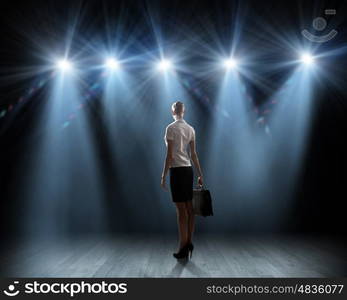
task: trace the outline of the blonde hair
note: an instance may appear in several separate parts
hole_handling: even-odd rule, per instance
[[[171,108],[173,113],[173,114],[177,115],[181,115],[183,114],[185,110],[185,106],[184,103],[180,102],[181,101],[177,101],[173,103]]]

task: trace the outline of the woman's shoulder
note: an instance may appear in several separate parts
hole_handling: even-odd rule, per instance
[[[194,128],[191,124],[187,123],[185,124],[192,130],[194,130]]]
[[[173,122],[169,124],[165,127],[167,128],[170,128],[175,126],[175,122]]]

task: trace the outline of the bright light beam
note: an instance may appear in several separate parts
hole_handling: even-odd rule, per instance
[[[232,187],[228,191],[228,195],[233,201],[234,212],[223,219],[218,220],[219,224],[228,224],[230,227],[230,218],[236,227],[241,220],[237,221],[238,216],[236,211],[243,211],[242,218],[245,227],[250,226],[252,217],[248,206],[254,205],[250,199],[257,199],[253,183],[260,180],[256,177],[259,173],[257,160],[261,161],[261,158],[254,146],[253,140],[251,134],[252,115],[250,112],[250,103],[247,99],[246,90],[241,78],[237,72],[226,72],[223,76],[224,78],[218,91],[215,104],[218,109],[213,113],[210,125],[209,133],[210,137],[210,146],[208,159],[206,163],[206,172],[210,177],[207,179],[211,185]],[[230,204],[225,196],[225,189],[218,189],[214,191],[216,197],[223,199],[220,203],[225,210]],[[217,172],[224,174],[223,178],[218,179]]]
[[[94,151],[95,147],[90,131],[89,124],[83,111],[79,112],[78,117],[75,116],[76,107],[81,104],[81,97],[78,85],[79,81],[77,76],[66,76],[61,72],[53,79],[49,100],[42,110],[42,114],[39,118],[37,130],[42,131],[40,139],[30,147],[30,159],[27,171],[30,175],[28,179],[23,179],[24,199],[31,206],[26,211],[22,221],[21,229],[26,234],[38,237],[58,237],[71,232],[103,232],[106,226],[105,219],[103,201],[95,201],[95,199],[103,199],[104,195],[102,176],[99,172],[99,166]],[[78,199],[83,199],[83,207],[77,209],[69,205],[73,202],[79,207]],[[84,216],[88,213],[93,218],[93,222],[86,223]],[[68,120],[71,125],[67,128],[62,124]],[[59,66],[66,71],[66,61]],[[83,185],[84,189],[70,187]],[[47,174],[54,174],[53,178]],[[59,206],[59,210],[53,208]]]

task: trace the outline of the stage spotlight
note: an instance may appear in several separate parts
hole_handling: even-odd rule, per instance
[[[237,66],[237,61],[233,58],[227,58],[229,59],[225,59],[223,62],[224,67],[229,70],[231,69],[235,69]]]
[[[119,61],[114,58],[108,58],[105,63],[105,67],[109,68],[107,69],[115,70],[119,68],[120,66]]]
[[[57,60],[56,67],[62,71],[68,71],[72,69],[72,63],[65,59],[62,59],[58,61]]]
[[[166,71],[172,68],[172,63],[171,61],[166,59],[162,59],[157,65],[157,69],[161,71]]]
[[[303,53],[301,56],[301,62],[306,65],[310,65],[314,63],[314,58],[311,54],[307,53]]]

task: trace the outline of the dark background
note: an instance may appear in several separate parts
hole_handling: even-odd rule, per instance
[[[193,45],[196,37],[212,47],[217,40],[228,48],[231,42],[230,33],[236,21],[236,12],[241,16],[242,26],[240,54],[254,51],[256,64],[253,71],[266,83],[267,89],[245,77],[246,86],[256,106],[260,108],[284,81],[289,72],[271,72],[271,61],[281,62],[293,55],[286,45],[274,42],[265,34],[267,29],[272,27],[287,34],[298,33],[304,19],[307,26],[315,16],[319,16],[322,8],[337,8],[337,15],[334,20],[339,32],[338,37],[321,49],[346,47],[346,1],[151,1],[1,1],[0,41],[0,108],[5,109],[23,94],[38,75],[34,71],[45,64],[44,49],[55,49],[58,53],[66,35],[66,29],[79,11],[80,19],[75,29],[79,38],[72,48],[97,38],[102,43],[105,39],[106,24],[121,25],[120,43],[128,40],[130,35],[134,40],[126,51],[131,56],[156,47],[155,38],[148,17],[150,13],[160,28],[163,37],[172,44],[185,42]],[[281,232],[346,234],[347,141],[346,108],[346,54],[331,56],[325,60],[327,71],[336,78],[320,85],[315,92],[315,115],[312,121],[312,133],[307,142],[307,149],[290,210],[283,218]],[[30,149],[40,138],[40,132],[35,125],[45,95],[45,91],[38,91],[23,105],[19,106],[0,120],[1,146],[0,164],[1,204],[1,234],[4,238],[14,236],[18,231],[18,223],[21,217],[22,200],[17,196],[22,187],[19,183],[31,174],[24,167]],[[98,112],[98,97],[86,109],[93,128],[92,134],[98,142],[97,150],[109,206],[109,231],[159,231],[168,229],[153,221],[155,208],[150,202],[150,196],[137,193],[141,199],[140,210],[147,206],[149,216],[144,216],[141,224],[141,214],[133,215],[129,212],[129,217],[121,219],[128,226],[120,225],[121,210],[128,197],[127,192],[118,188],[117,181],[125,176],[122,170],[115,170],[109,165],[110,154],[106,140],[103,123]],[[208,142],[205,138],[204,129],[208,128],[211,109],[202,103],[196,112],[196,118],[202,121],[193,125],[201,132],[198,148],[202,163],[208,154]],[[216,83],[213,79],[197,75],[194,80],[197,88],[212,99],[215,94]],[[186,63],[191,65],[194,74],[194,64],[204,60],[204,49],[196,45]],[[147,158],[145,148],[138,147],[129,151],[130,160]],[[212,226],[213,230],[223,230],[234,231],[233,226]],[[71,231],[75,233],[83,232],[82,228],[72,226]],[[130,166],[128,172],[134,172],[135,166]],[[136,180],[140,180],[146,174],[139,174]],[[90,54],[88,47],[81,55]],[[197,97],[194,93],[188,90],[192,98]]]

